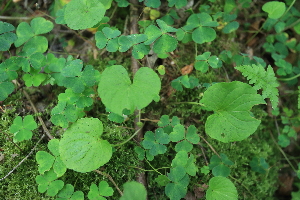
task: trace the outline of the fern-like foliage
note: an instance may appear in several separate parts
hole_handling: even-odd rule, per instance
[[[253,64],[252,66],[248,65],[242,65],[235,68],[240,71],[244,77],[245,77],[249,80],[249,84],[254,84],[253,88],[257,90],[262,89],[262,94],[263,98],[270,98],[271,103],[274,110],[277,107],[278,103],[278,97],[279,93],[277,88],[279,84],[276,79],[275,74],[271,66],[269,65],[266,71],[261,65],[257,65]]]

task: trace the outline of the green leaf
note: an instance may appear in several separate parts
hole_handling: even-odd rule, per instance
[[[67,105],[66,102],[60,102],[52,109],[51,114],[51,119],[50,119],[53,124],[66,128],[67,127],[69,122],[74,122],[77,120],[78,116],[78,112],[77,108],[73,105]]]
[[[288,147],[286,146],[290,145],[290,138],[286,135],[282,134],[278,136],[278,144],[282,147]]]
[[[48,75],[44,74],[38,72],[39,70],[37,71],[32,71],[32,73],[30,74],[24,74],[22,78],[25,82],[25,85],[28,87],[34,86],[37,87],[48,77],[46,76]]]
[[[169,125],[170,121],[169,120],[169,116],[167,115],[162,115],[160,119],[160,121],[158,121],[158,125],[159,127],[163,127]]]
[[[38,151],[36,154],[36,158],[38,165],[39,165],[38,170],[40,174],[44,174],[45,171],[49,171],[51,168],[54,162],[55,158],[50,154],[44,151]]]
[[[145,157],[145,150],[138,146],[136,146],[135,145],[134,150],[138,155],[139,160],[143,160]]]
[[[169,183],[166,185],[165,190],[166,195],[172,200],[179,200],[185,196],[187,192],[187,187],[189,183],[189,176],[186,174],[179,182]]]
[[[147,192],[144,186],[140,183],[133,181],[132,182],[128,182],[123,185],[124,190],[123,195],[124,196],[121,196],[120,200],[146,200]]]
[[[150,49],[150,46],[148,45],[146,45],[143,43],[135,45],[134,45],[132,50],[132,54],[135,59],[142,59],[145,55],[149,53]]]
[[[222,29],[223,34],[224,33],[227,34],[232,32],[238,29],[239,27],[239,23],[237,21],[233,21],[229,23]]]
[[[260,95],[256,93],[256,90],[249,85],[238,81],[236,81],[229,83],[217,83],[210,87],[205,91],[204,96],[199,103],[203,103],[207,108],[215,111],[215,114],[209,116],[205,125],[205,130],[207,134],[213,138],[226,143],[236,141],[240,141],[246,138],[250,135],[254,133],[261,121],[252,117],[250,110],[252,106],[265,103],[263,99]]]
[[[47,37],[41,36],[34,36],[26,43],[25,44],[22,50],[25,52],[34,50],[33,51],[32,53],[39,52],[43,53],[47,51],[48,47],[48,42],[46,38]]]
[[[186,135],[186,139],[190,142],[194,144],[197,144],[200,140],[200,138],[198,134],[197,133],[197,128],[193,125],[192,125],[188,127]]]
[[[26,42],[31,38],[34,36],[34,32],[28,23],[24,22],[21,22],[18,26],[16,30],[16,35],[17,33],[18,39],[14,42],[16,43],[14,43],[16,47],[19,47],[20,46]]]
[[[14,140],[19,142],[24,140],[28,140],[31,139],[32,135],[32,130],[36,129],[37,127],[37,125],[32,115],[28,115],[24,117],[24,121],[20,116],[18,116],[14,119],[13,123],[10,128],[10,132],[13,133],[14,133]]]
[[[161,3],[161,1],[159,0],[147,0],[144,2],[147,7],[157,8],[160,7]]]
[[[92,171],[102,166],[109,161],[112,155],[112,148],[110,144],[106,140],[102,140],[100,137],[102,134],[103,129],[102,122],[95,118],[84,118],[79,120],[75,123],[64,133],[63,137],[60,142],[59,149],[60,155],[62,160],[67,167],[76,171],[84,173]]]
[[[236,188],[232,182],[228,179],[224,177],[214,177],[210,179],[209,184],[209,188],[206,193],[206,199],[209,200],[221,199],[224,200],[237,200],[238,198],[238,194]]]
[[[205,174],[206,176],[210,171],[208,166],[203,166],[201,169],[201,173]]]
[[[6,51],[10,49],[11,44],[17,40],[17,37],[15,33],[13,33],[11,32],[15,30],[15,28],[12,24],[0,21],[0,51]]]
[[[265,3],[262,8],[262,10],[268,13],[268,17],[272,19],[277,19],[281,17],[284,13],[286,9],[285,4],[286,3],[275,1],[272,1]]]
[[[263,157],[253,157],[253,158],[250,163],[251,170],[262,174],[266,174],[267,171],[269,167],[268,163],[267,163]]]
[[[176,152],[183,151],[189,152],[193,149],[193,145],[189,142],[186,140],[184,140],[176,144],[175,149]]]
[[[276,79],[277,79],[274,73],[273,68],[269,65],[266,71],[261,65],[251,65],[253,66],[247,65],[244,65],[236,67],[236,69],[242,72],[243,76],[247,77],[247,80],[248,78],[250,84],[254,84],[253,88],[257,90],[262,89],[263,89],[262,96],[264,98],[270,98],[270,100],[272,104],[272,108],[275,109],[277,107],[278,103],[278,98],[279,92],[277,88],[279,84]]]
[[[168,175],[169,179],[173,182],[180,182],[186,175],[186,173],[184,167],[180,165],[178,165],[175,167],[170,169],[170,173],[168,173]]]
[[[64,16],[65,21],[70,28],[76,30],[90,28],[92,27],[102,20],[106,11],[106,9],[100,0],[72,0],[71,2],[67,4],[65,9]]]
[[[117,65],[113,65],[113,66],[106,68],[101,75],[98,88],[98,92],[101,99],[105,106],[114,113],[121,115],[123,110],[126,109],[130,110],[131,113],[136,109],[141,109],[147,106],[152,100],[156,98],[160,90],[161,86],[160,80],[158,76],[152,69],[144,67],[140,68],[136,73],[132,84],[131,81],[126,70],[123,66]]]
[[[173,142],[177,142],[183,139],[184,139],[185,133],[185,129],[183,125],[179,124],[175,126],[174,125],[173,132],[171,132],[169,136],[171,141]]]
[[[114,191],[113,190],[106,181],[101,181],[98,188],[96,184],[92,184],[90,187],[90,190],[88,194],[88,198],[92,200],[96,200],[97,199],[101,200],[102,198],[103,200],[107,199],[102,196],[112,196]]]
[[[73,200],[84,200],[84,193],[82,191],[78,191],[74,192],[74,187],[70,184],[66,184],[62,189],[62,191],[61,189],[57,195],[61,198],[55,199],[58,200],[64,200],[68,199]]]
[[[160,186],[166,186],[170,181],[167,176],[163,175],[158,175],[157,179],[156,177],[155,180],[158,184]]]
[[[162,35],[162,31],[156,26],[155,25],[151,25],[149,26],[145,29],[145,33],[143,34],[147,35],[148,38],[147,41],[144,42],[145,45],[150,45],[152,43],[158,38]]]
[[[163,54],[174,51],[177,47],[178,41],[173,37],[169,35],[165,34],[164,34],[154,43],[153,47],[153,51],[158,54]]]
[[[216,34],[215,30],[209,27],[199,27],[193,31],[192,36],[193,41],[199,44],[202,44],[206,42],[210,42],[214,40],[216,38]]]
[[[183,7],[187,5],[187,0],[168,0],[169,3],[168,4],[169,7],[173,7],[175,5],[176,8],[178,9]]]
[[[172,162],[171,166],[175,168],[175,167],[180,166],[181,166],[185,167],[187,163],[188,159],[188,155],[186,151],[178,151],[175,156],[175,157],[172,161]]]
[[[212,169],[212,174],[215,176],[220,176],[225,177],[229,176],[230,172],[231,172],[230,168],[224,165],[225,164],[221,164],[217,166]]]
[[[14,84],[10,82],[0,82],[0,101],[1,101],[5,100],[8,96],[10,94],[14,91]]]
[[[32,29],[35,35],[44,34],[50,32],[53,28],[54,26],[52,22],[41,17],[37,17],[33,19],[30,23]]]
[[[52,168],[50,171],[47,171],[43,174],[45,175],[39,175],[36,177],[36,181],[39,185],[38,186],[38,191],[41,193],[43,193],[47,191],[47,195],[50,196],[55,196],[58,192],[58,191],[62,189],[64,185],[64,182],[60,180],[54,180],[57,179],[57,175],[54,172]]]
[[[158,19],[156,21],[161,30],[163,34],[169,32],[176,32],[179,30],[177,29],[172,27],[166,24],[167,23],[162,20]]]

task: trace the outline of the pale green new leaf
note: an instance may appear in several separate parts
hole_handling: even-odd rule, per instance
[[[254,84],[253,88],[257,90],[262,89],[262,97],[265,98],[270,98],[270,100],[272,104],[272,108],[275,109],[277,107],[278,103],[278,98],[279,92],[277,88],[279,84],[276,79],[277,79],[271,66],[269,65],[266,71],[261,65],[255,65],[253,64],[252,66],[248,65],[244,65],[236,67],[236,69],[242,72],[243,76],[247,77],[247,80],[248,78],[250,84]]]
[[[262,8],[262,10],[268,13],[268,17],[272,19],[277,19],[281,17],[284,13],[286,9],[285,4],[286,3],[275,1],[272,1],[265,3]]]
[[[209,188],[206,193],[206,199],[209,200],[214,200],[218,199],[227,200],[236,200],[238,199],[238,195],[237,190],[233,183],[228,179],[227,178],[218,176],[219,177],[214,177],[210,179],[209,184]]]
[[[10,132],[13,133],[14,133],[14,140],[19,142],[24,140],[28,140],[31,139],[33,133],[31,131],[37,128],[37,125],[32,115],[28,115],[24,117],[24,121],[20,116],[18,116],[14,119],[13,123],[10,128]]]
[[[106,68],[101,75],[99,83],[98,92],[101,99],[105,106],[112,112],[122,116],[122,113],[125,108],[132,112],[136,109],[141,109],[145,107],[149,104],[158,96],[161,86],[160,80],[158,76],[152,69],[144,67],[140,68],[136,73],[132,84],[131,81],[126,70],[123,66],[119,65],[113,65],[113,66]]]
[[[249,136],[254,133],[260,123],[260,121],[251,116],[250,110],[254,105],[261,104],[266,104],[261,95],[257,94],[256,90],[249,85],[238,81],[235,81],[230,83],[224,82],[215,84],[207,89],[204,94],[204,96],[201,100],[200,103],[204,104],[208,109],[211,109],[216,112],[213,115],[209,116],[205,125],[205,130],[207,134],[213,138],[226,143],[229,142],[240,141],[247,138]]]

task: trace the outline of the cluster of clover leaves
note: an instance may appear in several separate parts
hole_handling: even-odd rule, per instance
[[[114,119],[133,113],[137,109],[143,109],[153,101],[159,101],[159,94],[161,87],[160,77],[151,68],[143,67],[137,71],[132,82],[126,69],[120,65],[113,65],[100,72],[90,65],[86,65],[79,59],[58,57],[48,52],[48,39],[42,35],[50,32],[54,26],[52,22],[41,17],[36,17],[29,23],[23,22],[18,25],[14,34],[15,26],[5,22],[0,22],[0,51],[8,51],[12,43],[21,49],[16,56],[12,56],[0,64],[0,101],[4,100],[16,89],[12,81],[18,78],[20,73],[27,87],[49,84],[65,87],[66,91],[58,96],[58,103],[51,112],[51,123],[67,129],[60,139],[53,139],[47,144],[50,152],[40,151],[36,154],[40,174],[36,178],[39,192],[62,199],[85,199],[82,191],[74,191],[74,187],[58,179],[69,169],[82,173],[94,171],[110,161],[113,152],[111,143],[102,139],[103,125],[99,119],[85,117],[85,113],[93,104],[93,96],[99,95],[103,103]],[[213,41],[217,36],[215,28],[220,27],[225,34],[235,31],[239,26],[235,20],[238,15],[222,12],[212,15],[209,10],[201,8],[199,13],[192,13],[183,27],[177,28],[172,27],[174,20],[178,17],[175,10],[171,10],[165,17],[152,21],[141,30],[141,34],[122,35],[118,29],[107,24],[109,18],[104,16],[106,11],[111,7],[112,0],[72,0],[57,12],[55,22],[59,24],[66,24],[70,29],[79,30],[98,26],[95,36],[96,46],[100,49],[105,48],[109,52],[125,52],[131,49],[132,56],[136,59],[142,59],[151,49],[161,58],[165,58],[177,48],[178,42],[193,42],[200,44]],[[224,143],[244,140],[255,132],[261,121],[254,118],[250,110],[254,105],[265,104],[265,98],[270,98],[274,109],[278,103],[278,85],[273,69],[269,66],[265,71],[265,64],[259,57],[252,60],[243,55],[232,55],[230,51],[223,51],[218,57],[208,52],[195,56],[195,68],[205,74],[211,68],[220,68],[225,63],[235,62],[242,73],[254,86],[237,81],[217,83],[206,89],[199,105],[215,112],[205,122],[205,132],[211,137]],[[176,154],[171,164],[170,172],[166,175],[160,174],[155,181],[161,186],[165,186],[165,193],[172,200],[182,199],[186,194],[190,176],[195,176],[198,171],[195,155],[190,152],[201,141],[195,126],[184,127],[176,116],[170,120],[168,115],[163,115],[158,123],[158,128],[153,132],[146,132],[140,147],[134,148],[140,160],[146,159],[150,162],[157,155],[166,153],[170,142],[176,143],[175,148]],[[219,157],[213,155],[209,168],[215,177],[211,178],[206,195],[206,199],[238,199],[236,187],[227,177],[230,172],[229,166],[234,164],[222,153]],[[16,142],[31,139],[33,130],[38,127],[32,115],[23,118],[17,117],[10,128]],[[124,184],[124,191],[121,200],[146,199],[146,189],[138,182],[129,182]],[[102,181],[97,185],[91,183],[88,199],[102,199],[113,195],[113,190],[106,181]],[[195,87],[200,83],[196,77],[185,75],[173,81],[172,86],[178,90]],[[270,18],[275,14],[282,11],[282,4],[271,2],[277,8],[268,5],[264,7]],[[263,159],[255,158],[251,165],[256,171],[263,171],[268,167]],[[168,0],[168,5],[177,9],[187,6],[187,1]],[[148,0],[144,2],[147,7],[157,8],[161,4],[160,0]],[[129,6],[126,0],[116,0],[119,6]],[[93,86],[98,86],[97,92],[93,90]],[[262,96],[256,92],[263,89]],[[209,170],[204,166],[201,171]]]

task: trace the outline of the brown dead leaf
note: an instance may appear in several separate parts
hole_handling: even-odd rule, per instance
[[[208,187],[208,185],[204,184],[202,184],[201,187],[194,187],[194,191],[196,198],[203,198],[205,195],[205,191]]]
[[[182,76],[183,75],[190,74],[192,71],[194,67],[193,68],[194,63],[191,63],[193,64],[187,65],[181,69]]]

